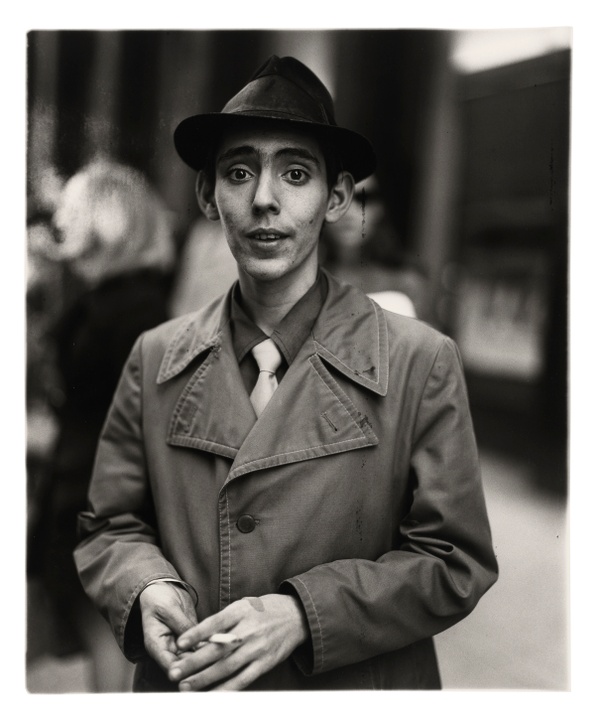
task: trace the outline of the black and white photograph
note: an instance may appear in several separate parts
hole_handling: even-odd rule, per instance
[[[451,696],[463,693],[569,694],[572,690],[570,395],[570,303],[573,59],[578,46],[572,26],[546,24],[498,27],[337,27],[324,29],[44,27],[32,20],[22,38],[26,53],[25,354],[25,489],[24,692],[31,697],[142,693],[269,692],[342,692],[348,702],[373,690]]]

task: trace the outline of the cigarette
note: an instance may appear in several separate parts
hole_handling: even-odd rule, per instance
[[[180,650],[178,647],[175,652],[178,656],[190,651],[194,651],[210,643],[225,646],[235,647],[242,643],[242,639],[233,634],[227,633],[217,633],[212,635],[206,640],[199,642],[188,650]]]
[[[242,642],[241,638],[233,634],[227,633],[217,633],[210,636],[208,640],[211,643],[219,644],[224,645],[232,645],[241,644]]]

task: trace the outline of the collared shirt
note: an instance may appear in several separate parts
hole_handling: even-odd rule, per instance
[[[308,337],[324,303],[327,291],[327,279],[320,271],[314,284],[291,309],[274,330],[271,336],[282,355],[282,361],[276,375],[279,383],[293,361],[304,342]],[[232,294],[230,320],[234,353],[239,364],[246,391],[251,392],[258,378],[258,367],[251,352],[253,347],[269,337],[249,318],[243,307],[239,284],[237,284]]]

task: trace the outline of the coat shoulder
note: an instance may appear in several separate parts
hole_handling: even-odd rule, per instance
[[[225,315],[224,310],[227,294],[214,300],[198,310],[167,321],[144,333],[140,339],[140,353],[143,363],[149,370],[151,374],[157,373],[157,381],[161,383],[174,376],[184,369],[191,361],[205,350],[219,343],[220,334]]]
[[[153,346],[166,348],[173,339],[189,325],[194,323],[194,319],[198,316],[199,310],[170,319],[157,325],[144,333],[144,347]]]
[[[218,330],[221,319],[223,304],[226,296],[222,296],[197,310],[168,320],[147,331],[144,336],[144,343],[145,347],[161,348],[165,351],[174,341],[183,342],[197,340],[202,337],[208,337],[215,334]]]
[[[393,352],[401,350],[415,352],[427,355],[436,354],[445,343],[453,344],[453,340],[445,334],[423,321],[418,319],[401,315],[384,309],[383,312],[388,333],[390,349]]]

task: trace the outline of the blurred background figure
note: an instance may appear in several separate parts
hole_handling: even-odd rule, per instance
[[[28,564],[29,574],[40,578],[50,616],[51,634],[48,649],[53,655],[66,657],[83,652],[91,659],[90,687],[97,692],[129,691],[133,667],[124,659],[106,623],[84,596],[71,556],[76,542],[76,516],[85,506],[97,440],[124,363],[138,335],[168,318],[167,306],[175,255],[169,216],[163,204],[142,173],[130,167],[104,160],[93,161],[67,181],[58,199],[53,225],[58,243],[46,253],[46,261],[54,260],[56,274],[69,273],[68,291],[63,291],[58,316],[46,315],[46,321],[53,320],[52,344],[55,355],[55,390],[50,396],[56,415],[56,439],[42,479],[36,484],[33,500]],[[30,243],[52,247],[38,230],[30,233]],[[36,253],[30,267],[31,284],[35,286]],[[36,359],[33,347],[29,359]]]
[[[337,278],[361,289],[385,308],[406,316],[417,317],[422,306],[426,291],[425,275],[415,262],[410,263],[402,250],[402,244],[391,223],[379,190],[379,184],[375,174],[357,185],[355,195],[349,210],[337,223],[324,225],[321,245],[322,263]]]
[[[170,305],[170,314],[175,317],[194,311],[226,292],[238,278],[237,265],[230,250],[219,222],[212,222],[202,216],[193,223],[180,251],[177,271],[174,282]]]
[[[39,173],[37,182],[32,182],[28,197],[27,216],[26,319],[27,323],[26,358],[27,458],[28,537],[37,521],[40,508],[36,500],[57,434],[57,420],[52,408],[61,402],[61,391],[56,368],[56,347],[53,335],[53,329],[62,313],[65,299],[64,264],[59,262],[52,219],[63,182],[54,167],[48,166]]]

